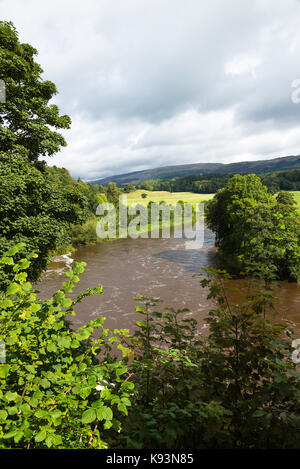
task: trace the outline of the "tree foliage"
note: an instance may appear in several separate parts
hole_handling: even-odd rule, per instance
[[[67,279],[49,300],[39,300],[27,277],[27,271],[34,256],[15,260],[23,245],[17,245],[6,253],[0,262],[12,270],[14,277],[0,297],[0,339],[6,345],[6,361],[0,365],[0,447],[5,448],[150,448],[160,449],[247,448],[300,448],[300,375],[292,361],[291,329],[288,323],[277,323],[269,316],[274,312],[276,301],[270,283],[255,281],[245,288],[246,293],[242,305],[231,301],[226,282],[231,277],[224,271],[209,270],[201,282],[202,287],[209,288],[208,298],[216,304],[206,319],[209,334],[204,334],[188,309],[161,308],[157,299],[139,297],[136,310],[141,317],[134,332],[105,330],[103,317],[96,318],[77,330],[71,329],[66,317],[73,314],[77,303],[92,294],[102,294],[102,286],[87,291],[74,298],[72,291],[84,269],[83,263],[76,263],[66,273]],[[117,358],[112,348],[115,341],[124,358]]]
[[[0,340],[6,344],[6,363],[0,364],[0,448],[107,448],[106,438],[111,439],[110,435],[121,430],[120,415],[127,414],[127,408],[130,404],[130,395],[134,386],[127,378],[127,369],[122,360],[116,359],[111,351],[113,342],[117,339],[103,326],[105,318],[100,316],[77,330],[71,329],[65,317],[74,313],[74,306],[85,297],[103,292],[102,286],[88,290],[74,299],[71,295],[73,289],[84,269],[84,263],[75,263],[72,269],[67,270],[67,279],[62,286],[50,299],[44,301],[37,299],[37,291],[33,290],[26,273],[33,258],[22,258],[15,262],[16,254],[22,251],[23,245],[16,245],[1,258],[0,263],[9,267],[15,276],[4,292],[0,293]]]
[[[23,44],[19,42],[17,31],[11,22],[0,21],[0,79],[4,80],[6,88],[6,102],[0,104],[0,144],[2,152],[17,153],[26,157],[31,161],[36,162],[40,156],[53,156],[61,147],[66,145],[65,139],[56,129],[70,128],[71,120],[67,115],[60,116],[58,107],[54,104],[48,104],[57,92],[55,84],[50,81],[42,79],[43,70],[35,60],[37,50],[28,44]]]
[[[41,172],[25,158],[18,156],[7,155],[0,157],[0,254],[18,242],[26,243],[22,254],[28,253],[34,250],[38,253],[38,258],[34,259],[28,272],[31,280],[36,281],[41,273],[45,269],[49,259],[49,252],[59,246],[66,246],[70,243],[69,230],[70,223],[79,223],[85,221],[87,216],[88,202],[81,190],[75,185],[54,183],[48,176],[47,172]],[[8,270],[3,265],[0,270],[0,284],[7,280]]]
[[[0,79],[4,81],[6,89],[6,101],[0,105],[0,254],[18,242],[26,242],[23,255],[33,250],[38,251],[38,258],[32,261],[28,274],[31,280],[36,281],[46,267],[51,251],[65,249],[72,240],[70,227],[81,225],[89,217],[93,218],[98,202],[97,197],[98,187],[73,179],[65,169],[49,168],[40,158],[52,155],[67,143],[57,129],[69,128],[71,122],[69,116],[60,116],[58,108],[55,104],[48,104],[57,92],[55,84],[42,78],[43,69],[34,61],[37,51],[30,45],[20,43],[16,29],[11,22],[0,21]],[[8,279],[8,269],[4,266],[0,270],[0,288]],[[90,226],[87,234],[86,239],[90,239]]]
[[[216,243],[223,258],[234,271],[238,273],[243,269],[262,270],[270,276],[282,279],[298,280],[300,276],[300,224],[299,217],[295,208],[292,195],[280,193],[276,198],[270,194],[257,176],[253,175],[235,175],[230,180],[225,188],[218,191],[214,198],[206,204],[206,220],[209,228],[216,232]]]
[[[291,359],[291,341],[285,338],[285,332],[291,333],[289,324],[273,322],[272,316],[276,302],[270,283],[255,282],[245,287],[246,294],[242,304],[232,304],[226,282],[230,277],[226,272],[210,269],[201,282],[202,287],[209,288],[208,299],[214,299],[216,305],[205,320],[209,329],[208,335],[201,334],[200,325],[187,309],[177,310],[171,308],[159,309],[157,300],[144,297],[138,298],[140,304],[136,309],[142,318],[136,323],[138,328],[125,343],[133,352],[133,359],[127,365],[133,374],[135,393],[128,416],[123,423],[123,431],[117,436],[116,447],[178,449],[195,448],[199,449],[234,448],[300,448],[300,375]]]
[[[211,193],[214,193],[225,187],[231,177],[233,177],[235,173],[205,173],[203,174],[193,175],[178,177],[174,177],[159,179],[146,180],[136,185],[137,189],[177,192]],[[287,191],[300,191],[300,169],[294,169],[292,170],[286,170],[266,172],[258,175],[262,182],[269,190],[269,192],[273,194],[282,190]],[[131,186],[131,183],[124,185],[124,190],[128,185]],[[239,172],[239,174],[245,175],[246,173]]]

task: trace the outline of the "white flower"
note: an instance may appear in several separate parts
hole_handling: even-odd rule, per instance
[[[111,383],[104,379],[101,379],[100,382],[95,388],[97,391],[102,391],[103,389],[107,389],[109,387],[115,387],[115,384],[113,383]]]
[[[105,389],[105,387],[99,384],[94,388],[98,391],[103,391],[101,390]]]

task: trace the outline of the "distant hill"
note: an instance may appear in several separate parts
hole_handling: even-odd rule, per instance
[[[108,184],[108,182],[114,182],[121,186],[127,183],[137,184],[150,179],[161,179],[179,177],[209,173],[255,173],[259,174],[274,171],[290,169],[300,169],[300,155],[296,156],[291,156],[279,157],[274,159],[233,163],[228,164],[218,163],[202,163],[178,165],[168,166],[116,175],[96,180],[90,182],[93,184]]]

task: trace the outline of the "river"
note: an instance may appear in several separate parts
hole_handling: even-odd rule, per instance
[[[50,264],[40,284],[36,287],[40,292],[39,297],[48,298],[60,287],[65,278],[64,273],[73,261],[85,261],[87,265],[85,271],[71,296],[75,297],[79,292],[102,284],[105,292],[101,295],[95,295],[84,299],[82,303],[76,305],[76,316],[71,318],[72,326],[77,327],[98,316],[103,316],[107,318],[105,323],[106,327],[115,328],[132,328],[138,316],[135,311],[136,301],[132,298],[140,295],[161,298],[165,306],[176,308],[189,308],[194,318],[205,328],[203,321],[213,303],[206,298],[209,290],[201,288],[199,276],[195,275],[201,272],[201,268],[218,267],[218,262],[214,245],[214,234],[209,230],[205,228],[204,244],[201,249],[190,249],[189,241],[174,238],[166,239],[121,239],[110,242],[103,242],[94,246],[84,247],[69,255],[57,256]],[[281,301],[277,307],[278,317],[288,319],[294,322],[295,335],[300,338],[300,284],[280,282],[280,288],[275,292]],[[243,299],[243,281],[236,280],[229,283],[238,289],[232,294],[235,303]]]

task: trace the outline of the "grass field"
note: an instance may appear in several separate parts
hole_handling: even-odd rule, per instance
[[[193,205],[202,201],[209,200],[213,198],[214,194],[199,194],[188,192],[176,192],[172,193],[165,191],[157,191],[137,190],[137,191],[127,194],[128,205],[139,203],[146,205],[151,201],[158,203],[163,200],[169,204],[173,204],[180,200],[187,202],[193,203]],[[300,191],[292,191],[293,194],[298,207],[300,213]],[[147,194],[147,198],[142,198],[141,196],[143,193]]]
[[[294,198],[297,203],[298,210],[300,213],[300,191],[292,191],[292,192],[294,196]]]
[[[162,200],[169,204],[174,204],[180,200],[191,203],[195,206],[195,204],[213,198],[214,194],[199,194],[188,192],[176,192],[172,193],[165,191],[157,191],[137,190],[137,191],[127,194],[127,199],[129,205],[140,203],[147,205],[151,201],[158,203]],[[142,198],[141,196],[143,193],[147,194],[147,198]]]

